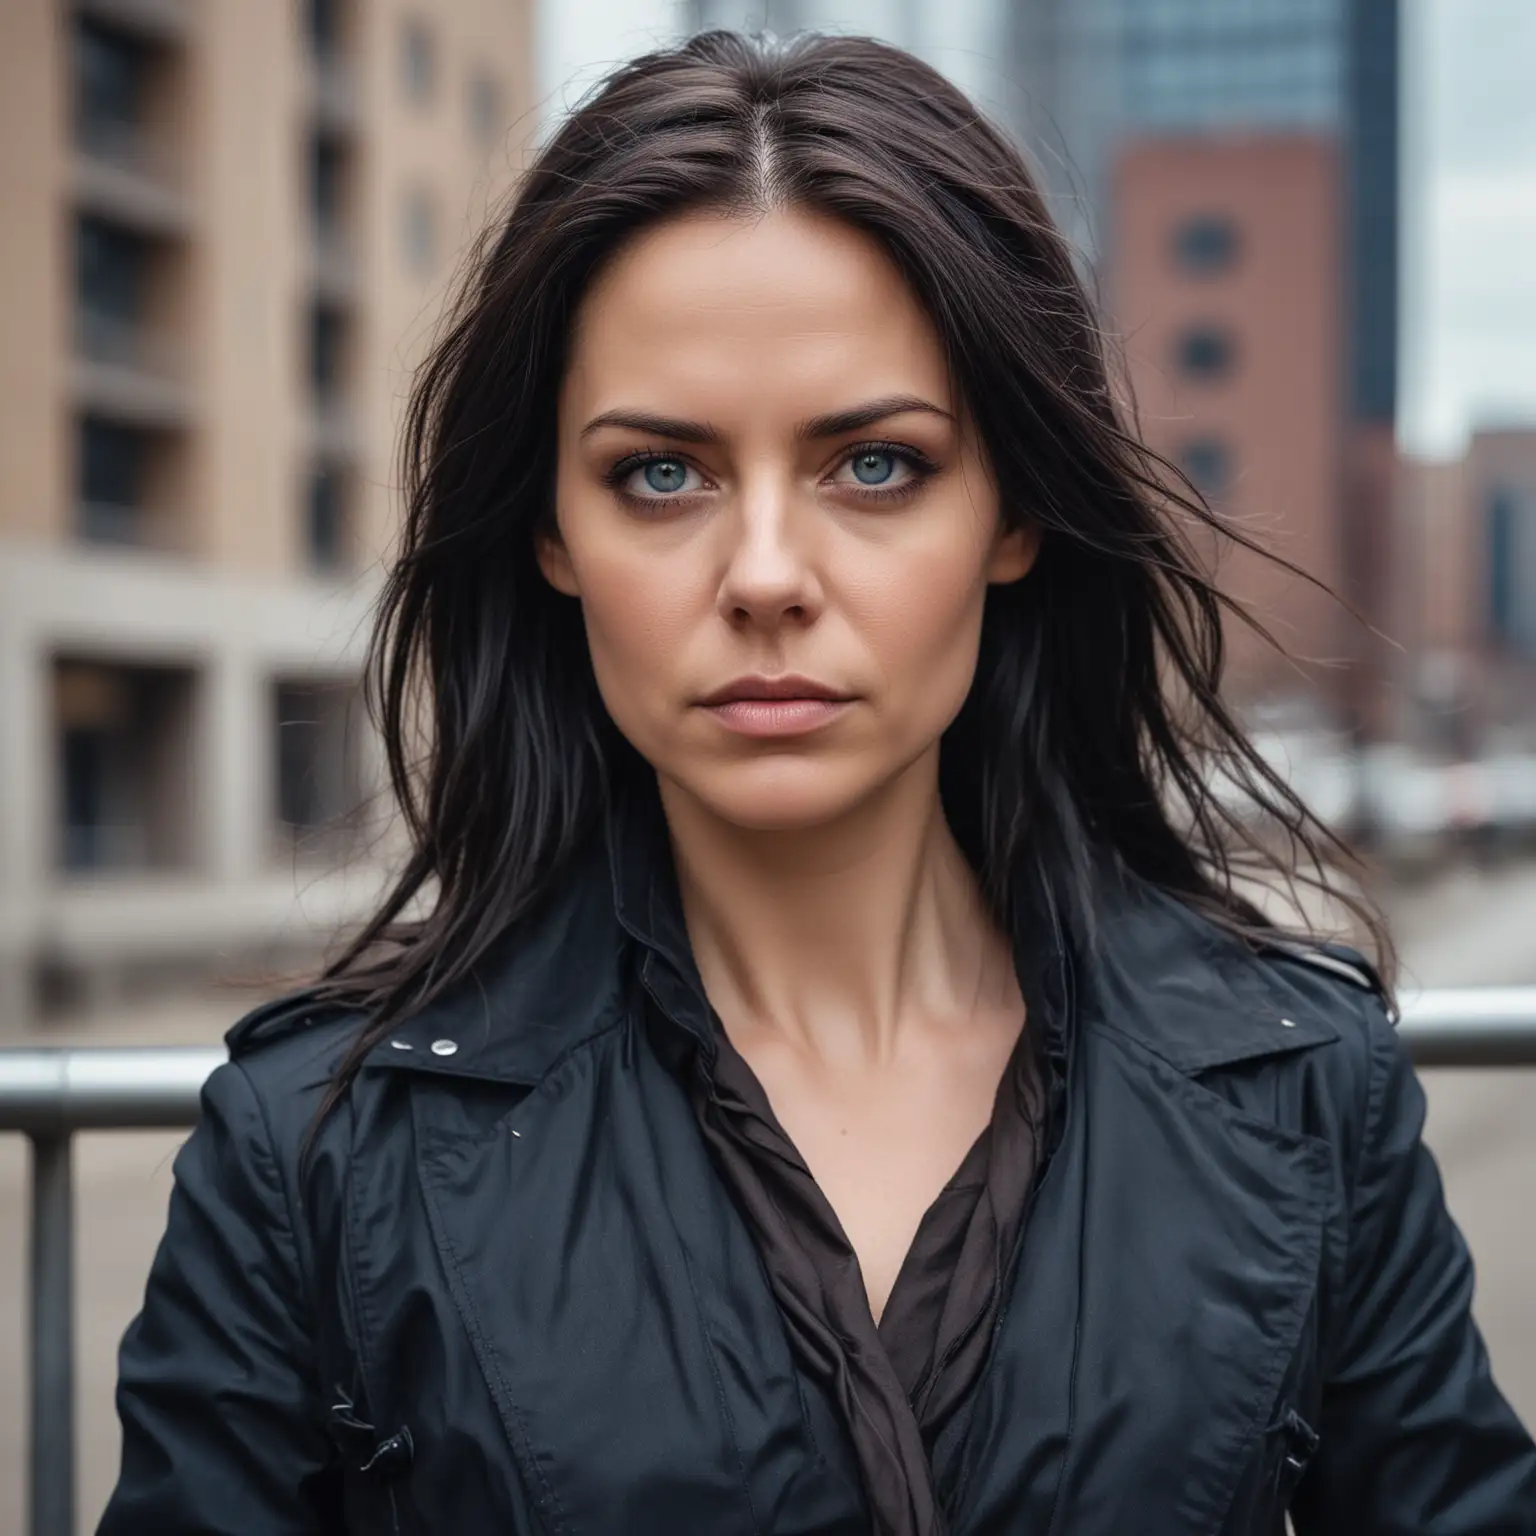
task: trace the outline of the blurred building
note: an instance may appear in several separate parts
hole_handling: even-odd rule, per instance
[[[1400,498],[1403,559],[1393,629],[1404,641],[1401,733],[1434,752],[1466,758],[1517,722],[1527,722],[1523,746],[1531,746],[1529,722],[1536,720],[1536,426],[1475,430],[1460,460],[1404,462]]]
[[[394,433],[407,374],[457,250],[512,165],[508,134],[531,103],[528,8],[517,0],[6,0],[0,20],[0,671],[0,1013],[25,1014],[48,979],[109,978],[152,963],[220,965],[352,914],[375,887],[366,860],[341,876],[337,856],[358,848],[372,749],[353,705],[376,560],[391,536]]]
[[[1391,600],[1397,374],[1399,49],[1397,0],[1028,0],[1014,9],[1015,115],[1061,218],[1096,258],[1112,322],[1124,338],[1143,434],[1250,536],[1343,594],[1373,625],[1385,624]],[[1223,557],[1222,581],[1305,665],[1298,671],[1241,624],[1229,625],[1232,691],[1249,700],[1316,708],[1364,736],[1384,729],[1385,665],[1377,643],[1337,605],[1303,580],[1239,548]]]

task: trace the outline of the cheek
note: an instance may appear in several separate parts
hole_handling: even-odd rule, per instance
[[[962,704],[974,674],[986,587],[980,554],[947,545],[903,551],[899,558],[869,562],[850,575],[845,587],[847,611],[868,649],[869,659],[881,678],[888,711],[926,725],[938,718],[945,725]]]
[[[646,563],[594,562],[582,567],[582,601],[588,629],[594,644],[601,646],[610,664],[620,669],[653,671],[657,661],[671,655],[686,629],[686,596],[675,582],[665,579],[664,571]]]
[[[656,714],[666,710],[676,689],[676,676],[691,633],[697,626],[700,604],[708,605],[708,594],[694,591],[687,566],[660,557],[627,558],[622,550],[577,546],[571,553],[579,574],[583,616],[596,679],[606,706],[623,733],[640,748],[653,732]]]

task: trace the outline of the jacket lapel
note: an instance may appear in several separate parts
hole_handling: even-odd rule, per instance
[[[728,1532],[840,1533],[858,1530],[861,1502],[856,1485],[825,1467],[811,1440],[785,1335],[750,1239],[721,1191],[678,1083],[623,1020],[555,1064],[537,1087],[483,1128],[466,1126],[456,1089],[421,1076],[411,1084],[420,1181],[449,1286],[529,1492],[551,1531]]]
[[[1240,1107],[1215,1081],[1225,1071],[1324,1046],[1338,1034],[1309,986],[1293,986],[1284,971],[1145,886],[1106,884],[1094,948],[1072,967],[1080,984],[1064,1133],[1029,1220],[1012,1297],[960,1458],[954,1530],[969,1536],[1030,1529],[1081,1536],[1135,1530],[1219,1533],[1256,1456],[1308,1327],[1317,1295],[1325,1227],[1336,1196],[1328,1145]]]
[[[1028,1512],[1030,1528],[1088,1536],[1134,1529],[1217,1533],[1268,1423],[1315,1298],[1324,1221],[1331,1199],[1330,1165],[1324,1144],[1257,1121],[1126,1040],[1104,1032],[1086,1040],[1069,1129],[1031,1220],[1015,1291],[964,1450],[965,1464],[983,1469],[957,1512],[957,1533],[1015,1532]],[[1126,1489],[1136,1489],[1136,1508],[1124,1505]]]

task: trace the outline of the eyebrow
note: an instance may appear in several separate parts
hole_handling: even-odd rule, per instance
[[[894,415],[915,412],[937,415],[948,421],[954,421],[952,413],[921,397],[912,395],[893,395],[879,398],[845,410],[814,417],[798,426],[796,436],[805,439],[816,439],[836,436],[860,429]]]
[[[921,411],[953,422],[953,414],[930,401],[916,395],[893,395],[878,398],[847,409],[812,417],[796,426],[796,437],[803,440],[824,439],[855,431],[895,415]],[[709,423],[620,408],[601,413],[582,427],[582,439],[606,426],[622,427],[678,441],[702,444],[718,444],[723,436],[716,427]]]
[[[631,429],[658,437],[703,444],[716,444],[722,439],[718,429],[706,422],[698,422],[641,411],[619,408],[602,413],[590,420],[582,429],[581,437],[585,438],[604,427],[610,426]]]

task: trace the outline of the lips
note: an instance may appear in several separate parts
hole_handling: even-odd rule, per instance
[[[849,701],[853,695],[816,680],[798,675],[789,674],[775,677],[757,675],[737,678],[699,701],[706,707],[718,707],[734,703],[793,700],[814,700],[837,703]]]
[[[740,737],[786,741],[809,737],[843,715],[853,704],[854,696],[821,682],[798,675],[785,675],[776,677],[754,676],[735,679],[700,702],[719,726]]]

